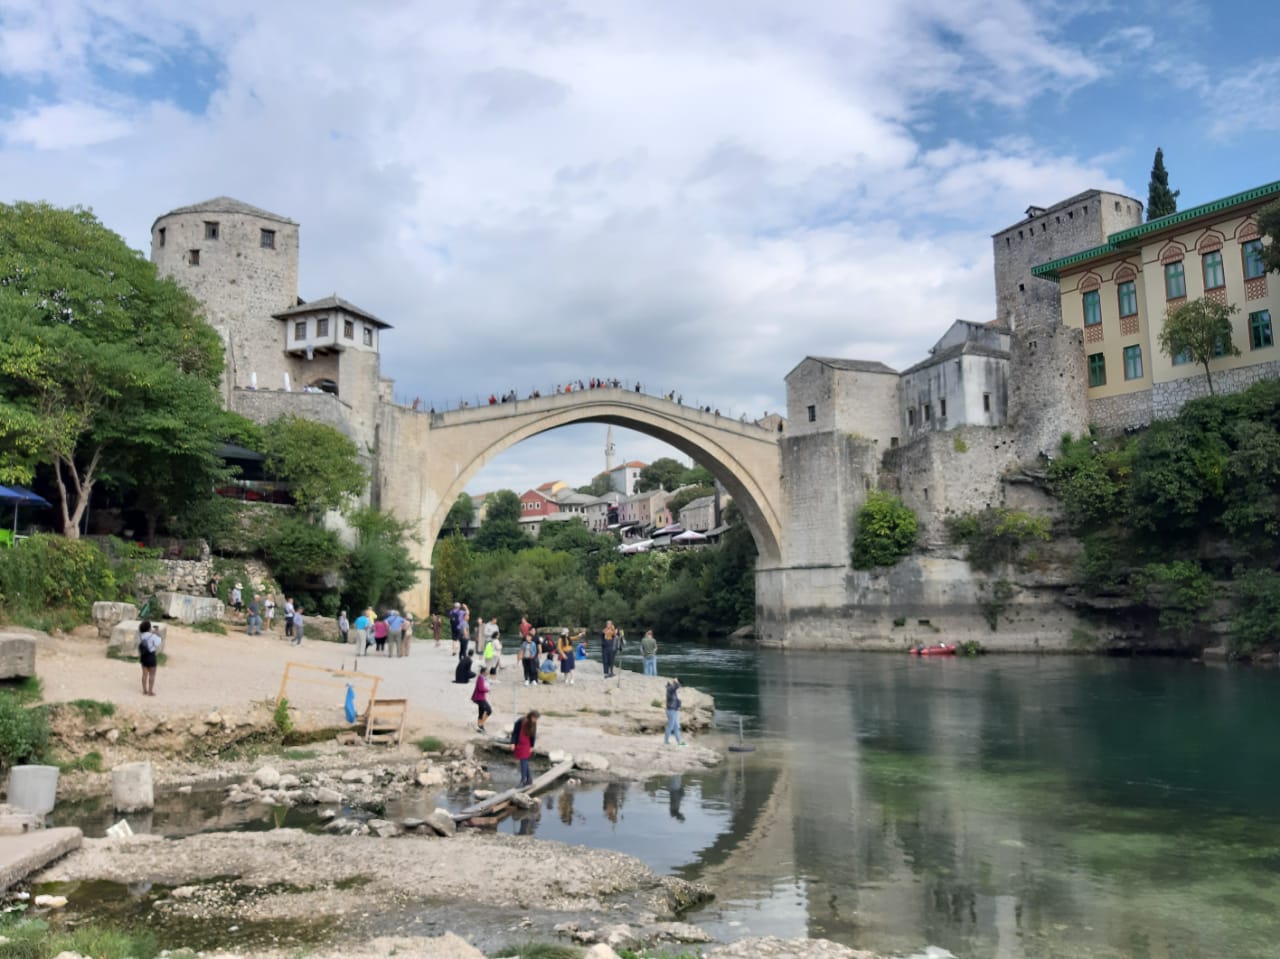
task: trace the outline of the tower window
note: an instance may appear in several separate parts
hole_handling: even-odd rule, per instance
[[[816,422],[816,405],[809,405],[807,408],[807,418],[809,422]]]
[[[164,247],[166,243],[166,227],[162,227],[158,229],[158,242],[160,247]]]
[[[316,333],[317,337],[324,337],[328,335],[329,331],[329,317],[322,317],[317,319],[317,329]]]
[[[910,408],[907,410],[908,426],[913,428],[915,424],[915,412],[914,408]]]
[[[940,399],[940,418],[946,418],[947,413],[946,408],[946,399]]]
[[[217,240],[219,237],[219,223],[215,221],[204,221],[204,236],[206,240]]]
[[[294,336],[295,340],[305,340],[307,333],[307,324],[305,320],[295,322],[294,329]]]
[[[260,247],[264,249],[275,249],[275,242],[276,234],[274,230],[264,229],[260,229]]]
[[[190,249],[188,256],[188,261],[190,265],[195,266],[200,264],[200,249]]]
[[[991,408],[991,397],[990,393],[983,393],[983,408],[984,412],[990,412]]]
[[[926,422],[931,422],[932,409],[931,404],[926,403],[923,408],[924,420]]]
[[[369,347],[373,347],[373,332],[372,328],[368,326],[363,326],[363,344]]]
[[[346,339],[354,339],[354,323],[350,320],[344,320],[343,327],[343,334]]]

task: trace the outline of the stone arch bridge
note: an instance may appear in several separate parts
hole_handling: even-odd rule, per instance
[[[438,413],[423,413],[387,406],[378,426],[380,505],[419,527],[418,561],[424,570],[407,601],[412,609],[428,609],[431,551],[450,508],[464,488],[486,464],[507,449],[528,438],[570,424],[589,422],[622,426],[666,442],[709,470],[733,497],[759,549],[757,569],[777,567],[783,555],[781,456],[776,432],[625,389],[603,388]]]

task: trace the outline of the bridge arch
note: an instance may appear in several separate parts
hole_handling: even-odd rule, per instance
[[[708,469],[733,497],[757,546],[760,566],[771,567],[779,564],[783,552],[780,453],[776,432],[627,390],[604,388],[426,415],[398,408],[394,422],[385,423],[382,441],[387,463],[379,484],[383,504],[405,519],[419,523],[421,534],[419,563],[428,569],[431,551],[450,508],[469,482],[495,457],[526,439],[570,424],[595,422],[621,426],[664,441]],[[414,597],[419,608],[427,608],[421,590],[429,587],[429,579]]]

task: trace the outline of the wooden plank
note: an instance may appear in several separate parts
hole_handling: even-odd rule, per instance
[[[453,815],[456,822],[483,816],[509,804],[514,795],[522,792],[531,796],[543,791],[574,768],[571,758],[559,764],[536,778],[530,786],[523,788],[515,788],[507,790]]]

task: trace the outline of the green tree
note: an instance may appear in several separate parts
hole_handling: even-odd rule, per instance
[[[598,497],[607,494],[612,488],[610,475],[607,473],[600,473],[592,479],[591,483],[585,486],[578,487],[576,491],[584,494]]]
[[[438,612],[448,609],[454,601],[461,602],[467,598],[467,590],[470,580],[473,560],[469,543],[463,536],[455,534],[437,540],[433,552],[431,585],[432,609]]]
[[[1271,203],[1261,209],[1258,215],[1258,223],[1260,232],[1271,240],[1263,244],[1263,261],[1268,271],[1280,271],[1280,200]]]
[[[156,475],[153,511],[182,504],[201,491],[207,493],[220,404],[216,389],[223,353],[217,334],[200,318],[198,303],[169,280],[160,280],[153,266],[87,211],[59,209],[43,204],[0,205],[0,478],[27,482],[39,466],[49,466],[58,492],[61,525],[66,536],[75,537],[92,492],[104,476],[117,475],[126,486],[132,473],[149,472]],[[168,466],[170,454],[201,468],[184,471]]]
[[[325,575],[343,567],[347,555],[336,532],[310,522],[295,513],[277,514],[263,535],[262,550],[274,574],[287,590],[305,589]]]
[[[400,606],[400,595],[416,582],[418,567],[410,554],[409,545],[414,538],[410,525],[372,507],[362,506],[352,512],[350,522],[356,533],[356,543],[349,556],[342,594],[344,607],[353,610],[374,607]]]
[[[917,517],[897,496],[873,489],[868,495],[865,503],[856,516],[857,529],[852,551],[852,564],[855,569],[863,570],[894,565],[915,549],[918,530]]]
[[[1149,194],[1147,208],[1147,217],[1148,221],[1172,214],[1177,211],[1177,201],[1180,191],[1169,190],[1168,174],[1165,168],[1162,149],[1158,147],[1155,153],[1149,183]]]
[[[509,490],[499,490],[486,498],[486,514],[473,541],[475,550],[479,552],[507,551],[513,553],[532,545],[532,539],[520,525],[521,505],[518,495]]]
[[[263,432],[266,471],[288,482],[291,494],[298,508],[315,520],[326,510],[343,510],[366,489],[367,476],[359,461],[356,444],[332,426],[286,415],[268,425]]]
[[[671,457],[662,457],[641,469],[636,485],[636,492],[644,492],[660,489],[672,491],[680,486],[688,470],[683,464]]]
[[[1210,366],[1212,360],[1220,356],[1239,356],[1240,352],[1231,339],[1232,332],[1231,317],[1240,310],[1235,304],[1225,305],[1200,298],[1183,304],[1167,318],[1158,336],[1160,348],[1173,359],[1183,354],[1204,367],[1210,395],[1214,395]]]
[[[446,517],[442,529],[443,533],[461,532],[471,528],[474,523],[475,510],[473,501],[469,494],[463,492],[458,497]]]

